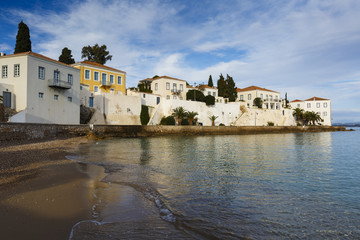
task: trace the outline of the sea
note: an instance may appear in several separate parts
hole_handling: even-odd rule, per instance
[[[263,239],[360,239],[360,128],[354,128],[355,131],[307,133],[203,136],[180,136],[137,138],[117,138],[98,141],[83,145],[69,157],[76,162],[80,170],[89,176],[89,200],[92,204],[92,218],[81,221],[73,226],[69,239]]]

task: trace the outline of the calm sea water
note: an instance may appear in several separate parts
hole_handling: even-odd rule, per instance
[[[280,134],[230,136],[205,136],[116,139],[105,140],[81,147],[71,158],[78,162],[80,168],[91,176],[89,197],[93,203],[93,219],[85,220],[74,226],[70,239],[241,239],[360,239],[360,128],[356,131],[347,132]]]

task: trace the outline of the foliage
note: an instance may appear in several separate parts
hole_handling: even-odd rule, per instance
[[[186,99],[189,100],[194,100],[196,101],[203,102],[205,101],[205,97],[203,93],[202,92],[198,90],[192,90],[194,89],[190,90],[189,90],[186,95]]]
[[[80,107],[80,124],[88,124],[90,121],[93,115],[94,111],[94,109],[87,107],[81,104]]]
[[[67,64],[71,64],[75,63],[75,61],[72,55],[71,50],[66,47],[62,49],[62,52],[60,56],[59,57],[59,61],[64,63]]]
[[[213,87],[213,82],[211,74],[209,77],[208,84],[209,87]]]
[[[187,118],[183,118],[181,122],[181,125],[190,125],[190,123],[188,119]]]
[[[27,25],[21,21],[18,26],[18,32],[16,38],[15,50],[14,53],[19,53],[31,51],[31,46],[30,33],[29,29]]]
[[[154,79],[160,77],[158,75],[154,75],[153,78]]]
[[[304,110],[300,108],[295,108],[293,111],[293,116],[296,117],[297,123],[300,123],[300,119],[301,121],[304,117]]]
[[[140,116],[140,120],[142,125],[147,125],[150,119],[148,106],[144,105],[142,105]]]
[[[219,117],[217,116],[213,115],[208,118],[212,121],[212,126],[215,126],[215,120]]]
[[[105,64],[107,61],[112,59],[112,55],[109,55],[109,51],[106,51],[107,47],[106,45],[99,46],[98,44],[93,45],[95,46],[91,46],[89,45],[82,48],[82,58],[87,58],[87,60],[95,62],[101,64]]]
[[[289,101],[287,99],[287,93],[285,93],[285,108],[288,108],[288,105]]]
[[[175,118],[173,116],[169,116],[167,117],[163,117],[160,122],[160,125],[175,125]]]
[[[224,78],[222,74],[220,74],[219,79],[217,82],[218,90],[218,95],[222,97],[230,99],[229,100],[229,102],[233,102],[236,100],[237,96],[236,88],[235,83],[232,77],[227,74],[226,81]]]
[[[221,123],[220,122],[219,126],[225,126],[225,124]]]
[[[223,97],[224,97],[226,86],[225,80],[222,74],[221,73],[217,82],[218,94],[218,96]]]
[[[259,97],[255,98],[253,101],[253,105],[259,107],[257,108],[262,108],[263,100]]]
[[[210,106],[208,105],[214,105],[215,103],[215,97],[210,95],[208,95],[205,97],[205,101],[206,105]]]
[[[144,92],[151,93],[154,91],[150,90],[149,86],[145,83],[139,83],[138,86],[140,92]]]
[[[305,120],[306,125],[313,124],[311,125],[316,125],[316,123],[318,123],[323,120],[318,113],[317,113],[313,111],[309,112],[311,111],[306,111],[303,116],[304,122]]]
[[[195,118],[198,114],[197,112],[191,111],[192,112],[187,112],[186,115],[187,119],[189,123],[189,125],[193,125],[194,121],[198,120]]]
[[[181,125],[182,119],[186,117],[186,112],[184,108],[182,107],[178,107],[174,109],[173,108],[173,113],[172,115],[177,119],[178,123],[178,125]]]
[[[267,124],[267,126],[274,126],[274,123],[270,121],[268,121]]]
[[[0,101],[3,102],[3,96],[0,95]]]

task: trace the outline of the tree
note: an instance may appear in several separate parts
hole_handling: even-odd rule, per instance
[[[0,95],[0,102],[3,102],[3,96]]]
[[[19,53],[31,51],[31,47],[30,32],[28,26],[22,21],[21,21],[18,26],[18,32],[16,38],[15,50],[14,53]]]
[[[153,78],[154,79],[160,77],[158,75],[154,75]]]
[[[236,100],[237,96],[236,88],[235,83],[232,77],[227,74],[227,77],[225,81],[226,87],[224,95],[225,98],[229,98],[230,103],[231,102],[234,102]]]
[[[203,93],[201,91],[192,89],[193,90],[189,90],[186,95],[186,99],[188,100],[204,102],[205,101],[205,97]]]
[[[139,83],[138,86],[140,92],[146,92],[151,93],[153,92],[146,83]]]
[[[75,63],[75,61],[72,55],[71,50],[66,47],[62,49],[62,52],[60,56],[59,57],[59,61],[64,63],[67,64],[71,64]]]
[[[106,51],[107,47],[106,45],[99,46],[98,44],[93,45],[95,46],[91,46],[89,45],[82,48],[82,58],[87,58],[87,60],[95,62],[103,65],[104,64],[109,60],[113,59],[112,58],[112,55],[109,55],[109,51]]]
[[[218,96],[223,97],[224,97],[225,89],[226,89],[226,85],[225,80],[222,74],[221,73],[217,82],[218,92]]]
[[[305,112],[304,116],[307,122],[308,123],[312,123],[312,125],[316,125],[316,123],[322,121],[322,119],[319,114],[313,111],[308,111],[306,112]]]
[[[160,125],[175,125],[175,120],[173,116],[169,116],[167,117],[163,117],[160,122]]]
[[[178,123],[178,125],[181,125],[182,119],[186,117],[186,112],[184,108],[182,107],[178,107],[174,109],[173,108],[173,113],[172,115],[177,119]]]
[[[219,117],[217,116],[213,115],[210,117],[209,118],[212,122],[212,126],[215,126],[215,120]]]
[[[253,101],[253,105],[256,106],[261,109],[262,108],[263,100],[259,97],[255,98]]]
[[[211,95],[209,95],[205,96],[205,99],[204,99],[207,106],[212,105],[216,104],[215,103],[215,97]]]
[[[209,77],[208,84],[209,87],[213,87],[213,82],[211,74]]]
[[[148,108],[148,106],[144,105],[142,105],[140,116],[140,120],[142,125],[147,125],[150,119]]]
[[[303,119],[304,111],[303,109],[299,108],[295,108],[293,112],[293,116],[296,117],[297,123],[300,123],[300,120]]]
[[[188,118],[189,125],[193,125],[193,123],[195,119],[195,118],[198,114],[197,112],[191,111],[192,112],[187,112],[186,114],[187,120]]]

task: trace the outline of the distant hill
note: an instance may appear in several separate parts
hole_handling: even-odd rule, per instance
[[[352,127],[360,127],[360,123],[335,123],[331,125],[335,126],[339,126]]]

